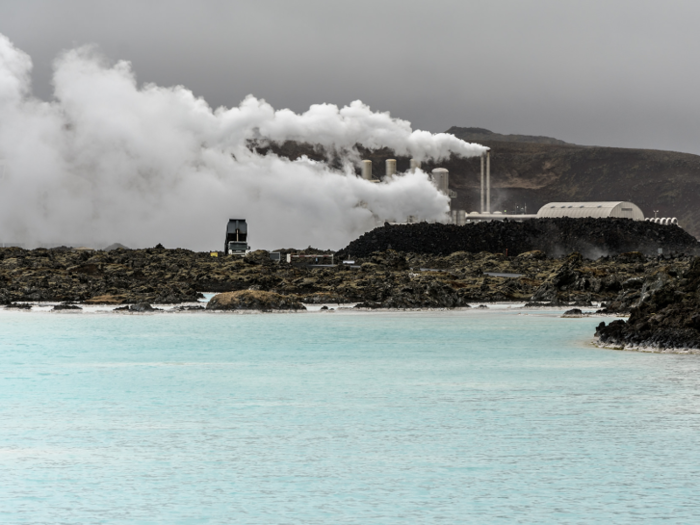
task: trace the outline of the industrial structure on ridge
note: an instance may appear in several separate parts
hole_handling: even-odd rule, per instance
[[[633,203],[625,201],[577,202],[550,202],[541,207],[536,214],[509,214],[498,211],[491,212],[490,151],[481,156],[480,171],[480,211],[450,210],[450,219],[453,224],[462,225],[472,222],[483,221],[506,220],[520,221],[529,219],[569,217],[574,218],[625,218],[637,221],[647,221],[665,225],[678,225],[676,217],[645,218],[641,209]],[[249,251],[247,223],[245,219],[229,219],[227,226],[224,253],[230,255],[244,255]],[[436,188],[451,199],[457,198],[457,193],[449,188],[449,170],[439,167],[433,169],[429,175],[431,181]],[[373,178],[372,160],[361,160],[361,179],[376,183],[381,181]],[[397,175],[397,160],[388,158],[385,162],[385,177]],[[421,168],[421,162],[415,159],[410,159],[409,173]],[[312,257],[318,258],[323,256],[288,254],[287,261],[291,262],[293,258]],[[415,222],[412,217],[408,217],[407,223]],[[276,253],[276,260],[280,260],[280,254]]]
[[[647,221],[667,225],[678,225],[676,217],[652,218],[645,218],[641,209],[634,203],[623,201],[579,202],[550,202],[541,207],[536,214],[510,214],[491,210],[490,151],[486,151],[480,158],[480,211],[473,211],[468,213],[464,210],[450,209],[450,218],[452,223],[458,225],[479,221],[508,220],[522,221],[528,219],[568,217],[575,218],[627,218],[637,221]],[[434,168],[429,175],[431,181],[437,189],[452,199],[457,197],[457,193],[449,189],[449,171],[444,168]],[[363,160],[361,171],[363,179],[373,182],[380,182],[372,177],[372,160]],[[396,159],[386,159],[385,164],[387,177],[397,174]],[[411,158],[409,173],[421,168],[421,162]],[[407,222],[414,222],[410,216]]]

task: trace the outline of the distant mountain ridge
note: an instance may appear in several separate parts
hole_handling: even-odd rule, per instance
[[[494,141],[503,142],[519,142],[541,144],[551,144],[566,145],[567,143],[561,140],[544,136],[518,135],[506,135],[495,133],[487,129],[474,127],[463,127],[453,126],[445,132],[452,134],[461,139],[468,142]]]

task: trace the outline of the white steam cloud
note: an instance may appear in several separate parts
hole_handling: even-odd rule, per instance
[[[228,217],[248,219],[252,248],[306,247],[338,248],[384,220],[403,221],[409,214],[425,220],[444,220],[449,200],[432,186],[424,172],[400,175],[378,185],[355,177],[356,143],[369,148],[389,147],[399,155],[440,160],[455,154],[466,157],[480,155],[486,148],[446,135],[411,130],[410,123],[373,111],[358,100],[343,108],[328,104],[315,105],[302,115],[274,108],[250,95],[236,108],[214,110],[184,87],[165,88],[149,84],[139,88],[128,61],[110,65],[89,47],[67,51],[55,61],[54,100],[45,103],[31,95],[31,59],[0,33],[0,242],[21,242],[29,246],[60,243],[84,243],[99,247],[117,241],[132,247],[162,245],[198,249],[220,249]],[[318,144],[341,156],[341,170],[304,157],[294,162],[273,154],[259,155],[248,148],[249,140],[276,142],[291,140]]]

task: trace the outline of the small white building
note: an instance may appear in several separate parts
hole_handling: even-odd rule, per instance
[[[537,214],[537,218],[554,218],[561,217],[584,218],[627,218],[639,221],[644,221],[644,215],[641,209],[636,205],[630,202],[620,201],[609,201],[605,202],[551,202],[541,207]]]

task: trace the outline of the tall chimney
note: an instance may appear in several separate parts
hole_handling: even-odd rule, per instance
[[[480,213],[484,214],[485,206],[484,183],[484,155],[482,154],[480,158],[481,177],[480,182]]]
[[[396,160],[394,159],[387,159],[385,164],[386,166],[386,176],[388,177],[396,174],[397,171],[396,166]]]
[[[486,209],[487,213],[491,213],[490,206],[490,149],[486,154],[486,203],[487,207]]]
[[[363,160],[361,166],[362,164],[362,178],[366,180],[373,180],[372,171],[372,161],[370,160]]]

